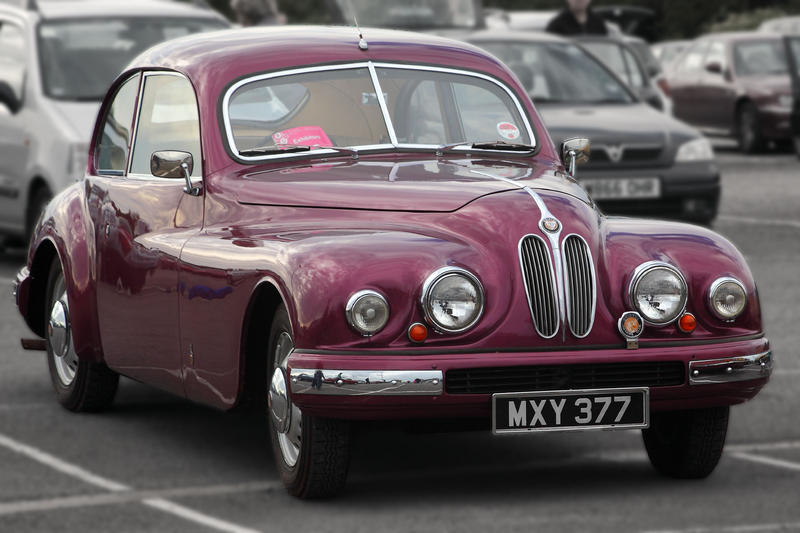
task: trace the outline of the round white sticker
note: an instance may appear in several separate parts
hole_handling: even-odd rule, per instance
[[[517,126],[511,123],[507,122],[501,122],[497,124],[497,131],[500,136],[504,139],[511,140],[515,140],[519,138],[520,134],[519,130]]]

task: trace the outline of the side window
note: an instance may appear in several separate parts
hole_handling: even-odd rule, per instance
[[[622,50],[629,74],[630,84],[632,88],[641,88],[646,86],[644,77],[641,70],[638,62],[634,54],[626,48],[622,48]]]
[[[161,74],[145,75],[138,122],[136,130],[130,173],[151,176],[150,163],[152,154],[157,151],[167,150],[188,152],[192,154],[194,161],[192,176],[202,176],[199,120],[195,93],[189,81],[184,76]]]
[[[727,67],[725,44],[719,41],[715,41],[710,44],[709,50],[704,63],[706,65],[713,63],[718,63],[721,67],[723,73]]]
[[[21,28],[15,25],[5,21],[0,21],[0,56],[0,81],[8,83],[18,100],[22,100],[25,77],[25,50],[24,35]]]
[[[123,83],[118,90],[108,110],[95,154],[95,167],[99,174],[123,175],[125,171],[131,142],[131,130],[139,85],[139,75],[137,74]]]
[[[434,82],[427,80],[419,84],[410,97],[408,114],[405,118],[404,124],[407,130],[407,135],[402,135],[401,142],[424,144],[438,144],[446,137],[444,125],[445,122]]]
[[[709,45],[710,44],[706,41],[694,44],[684,57],[680,64],[679,70],[686,72],[693,72],[702,70],[703,66],[703,60]]]

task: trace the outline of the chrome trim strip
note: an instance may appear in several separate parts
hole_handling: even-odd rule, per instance
[[[231,97],[236,90],[247,84],[274,78],[318,72],[367,68],[381,109],[392,144],[349,147],[359,151],[392,148],[437,149],[440,145],[414,144],[398,144],[397,138],[376,72],[377,68],[426,71],[468,76],[489,81],[504,90],[516,107],[530,140],[531,146],[536,147],[536,137],[527,113],[514,93],[510,88],[493,77],[473,71],[454,69],[443,67],[366,61],[341,64],[299,68],[257,75],[240,80],[227,89],[222,101],[222,113],[226,140],[231,151],[242,161],[257,161],[277,159],[287,159],[306,157],[310,154],[317,155],[341,154],[335,150],[321,148],[298,153],[257,156],[241,156],[237,148],[231,126],[228,108]]]
[[[719,277],[710,285],[708,296],[708,305],[713,315],[720,320],[727,322],[734,322],[744,311],[748,305],[747,291],[743,283],[737,279],[732,277]],[[737,284],[742,290],[744,294],[745,300],[742,312],[734,317],[730,318],[723,317],[718,314],[713,304],[714,293],[718,289],[720,285],[727,282],[731,282]]]
[[[719,359],[693,361],[689,361],[689,385],[718,384],[759,379],[771,376],[773,368],[772,351],[768,351],[753,355],[731,357]]]
[[[577,338],[585,338],[591,333],[595,319],[597,294],[597,281],[595,268],[592,255],[587,241],[581,235],[574,233],[570,233],[563,238],[562,243],[562,247],[570,237],[575,237],[579,239],[583,242],[588,259],[590,268],[590,274],[592,282],[592,297],[590,315],[590,319],[585,335],[578,335],[574,330],[573,326],[569,320],[570,312],[570,285],[566,281],[568,278],[566,270],[567,268],[566,260],[564,265],[565,271],[565,288],[566,296],[565,300],[566,304],[567,323],[572,334]]]
[[[523,251],[522,247],[525,240],[528,238],[538,239],[544,246],[545,250],[548,250],[544,240],[541,236],[534,234],[526,234],[518,241],[518,255],[520,263],[520,267],[532,321],[536,332],[543,338],[550,339],[556,336],[561,327],[562,314],[557,314],[556,318],[557,322],[554,328],[554,332],[550,335],[546,335],[541,331],[534,314],[534,303],[531,298],[532,294],[532,287],[529,286],[525,273],[525,264],[523,258]],[[558,299],[558,290],[556,287],[556,278],[554,272],[554,268],[548,253],[548,263],[549,261],[551,284]],[[542,286],[541,290],[545,290]],[[545,311],[549,311],[547,308]]]
[[[302,369],[292,368],[290,374],[290,385],[292,394],[344,396],[437,396],[443,394],[443,372],[439,370],[389,370],[385,371],[371,370]]]
[[[443,267],[438,269],[428,276],[423,283],[421,295],[421,304],[426,321],[438,331],[451,334],[463,332],[473,327],[481,318],[485,307],[485,293],[482,284],[476,275],[461,267]],[[481,301],[481,306],[479,311],[474,320],[464,327],[459,329],[450,329],[442,327],[439,323],[434,320],[429,311],[428,306],[428,299],[430,291],[435,283],[450,274],[460,274],[474,282],[477,286]]]
[[[628,298],[632,307],[641,314],[645,324],[657,327],[667,326],[673,323],[685,312],[688,302],[688,283],[680,270],[676,267],[668,263],[661,261],[649,261],[639,265],[635,268],[628,287]],[[657,268],[663,268],[671,271],[677,274],[683,284],[683,305],[674,318],[666,322],[653,322],[649,320],[636,304],[634,294],[635,288],[643,275],[650,270]]]
[[[358,328],[353,318],[352,313],[353,308],[356,303],[361,297],[369,295],[374,296],[381,300],[387,308],[387,324],[390,317],[391,309],[385,297],[376,291],[372,290],[360,290],[350,296],[345,307],[345,312],[348,322],[353,329],[365,337],[370,337],[382,330],[386,323],[372,333],[365,332]]]

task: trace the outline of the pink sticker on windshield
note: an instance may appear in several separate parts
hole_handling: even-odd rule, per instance
[[[515,140],[519,138],[520,134],[519,130],[517,126],[511,123],[507,122],[501,122],[497,124],[497,130],[499,135],[504,139],[511,140]]]
[[[333,146],[333,144],[320,126],[304,126],[302,127],[297,127],[274,133],[272,139],[276,145],[280,145],[284,144],[289,145],[322,146]]]

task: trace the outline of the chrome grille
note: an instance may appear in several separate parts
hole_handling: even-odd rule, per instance
[[[537,236],[529,235],[521,240],[519,249],[521,265],[529,306],[536,331],[544,338],[552,338],[557,333],[559,326],[559,307],[550,256],[544,240]]]
[[[576,235],[570,235],[564,241],[564,247],[567,310],[567,314],[570,330],[576,337],[581,338],[587,336],[593,326],[596,296],[595,279],[591,256],[586,243],[583,238]]]

